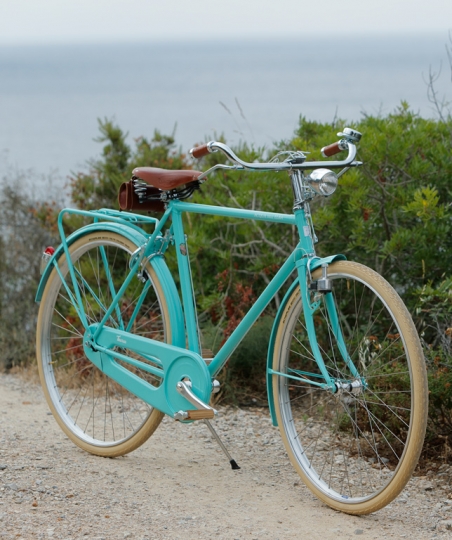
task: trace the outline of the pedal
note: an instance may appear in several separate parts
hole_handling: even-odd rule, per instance
[[[180,411],[174,414],[174,418],[177,420],[207,420],[215,418],[215,410],[187,410],[185,411]]]

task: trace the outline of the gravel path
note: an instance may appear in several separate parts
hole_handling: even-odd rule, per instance
[[[267,410],[223,410],[215,424],[232,455],[243,469],[232,472],[227,461],[203,424],[182,425],[167,418],[147,443],[128,456],[115,459],[98,458],[82,451],[66,438],[50,414],[39,386],[16,375],[0,375],[0,538],[137,539],[299,539],[408,538],[412,539],[452,538],[452,490],[450,482],[451,468],[444,466],[438,475],[413,479],[399,499],[377,513],[361,518],[335,512],[314,498],[299,480],[288,461],[277,429],[272,427]]]

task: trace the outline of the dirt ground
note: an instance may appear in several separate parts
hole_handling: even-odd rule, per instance
[[[443,478],[427,477],[413,479],[399,498],[383,510],[364,517],[354,517],[333,511],[312,496],[301,482],[288,461],[277,428],[272,427],[267,409],[245,410],[223,409],[215,424],[228,449],[241,467],[241,471],[232,471],[227,460],[203,424],[182,425],[167,417],[146,444],[127,456],[114,459],[99,458],[85,453],[67,439],[50,414],[39,386],[16,375],[0,374],[0,538],[125,539],[299,539],[408,538],[412,539],[452,538],[452,490],[446,473]]]

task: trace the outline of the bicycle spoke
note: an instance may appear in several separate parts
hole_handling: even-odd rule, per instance
[[[129,265],[130,255],[136,248],[124,249],[128,241],[108,231],[92,242],[88,238],[76,248],[70,247],[74,258],[73,265],[82,305],[74,307],[74,298],[66,290],[58,274],[53,280],[50,307],[48,311],[44,337],[45,377],[58,413],[73,436],[86,444],[105,449],[106,453],[133,438],[136,444],[140,444],[146,439],[140,436],[134,437],[149,423],[149,436],[158,424],[161,414],[110,379],[85,356],[83,345],[85,330],[78,316],[81,307],[89,325],[97,324],[102,320],[110,306],[113,298],[130,272]],[[139,336],[162,340],[166,340],[166,319],[162,312],[161,303],[152,279],[149,275],[145,285],[137,279],[133,279],[105,324],[113,328],[126,327],[133,313],[134,318],[132,331]],[[161,379],[129,364],[118,361],[123,368],[155,386],[161,384]],[[73,284],[67,269],[62,265],[62,276],[72,292]],[[123,352],[146,363],[152,361],[128,351]],[[148,421],[154,416],[156,420],[155,427]],[[106,357],[103,363],[112,361]]]

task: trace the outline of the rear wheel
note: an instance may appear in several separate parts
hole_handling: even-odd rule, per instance
[[[37,356],[40,378],[50,409],[61,427],[72,441],[85,450],[94,454],[111,457],[125,454],[137,448],[149,438],[162,420],[163,413],[153,408],[109,378],[87,359],[83,350],[84,329],[65,286],[57,272],[53,268],[43,293],[38,317],[37,334]],[[76,273],[79,289],[88,323],[92,324],[101,320],[110,304],[113,295],[118,291],[129,271],[130,256],[138,248],[135,244],[120,234],[108,231],[95,231],[80,238],[69,247],[70,256]],[[157,275],[148,263],[144,273],[145,282],[135,277],[124,293],[117,309],[113,312],[106,325],[130,331],[136,334],[166,342],[171,342],[168,308]],[[123,367],[130,370],[154,386],[158,386],[162,381],[149,373],[124,363]],[[64,253],[57,262],[69,291],[74,292]]]
[[[349,513],[362,514],[373,512],[386,505],[400,493],[410,478],[421,452],[426,427],[428,392],[425,366],[421,345],[410,315],[394,289],[377,273],[359,264],[341,261],[328,266],[328,276],[333,282],[333,295],[338,315],[340,328],[350,357],[359,374],[343,360],[327,311],[325,297],[320,295],[320,306],[314,314],[317,341],[329,375],[336,381],[337,392],[314,385],[325,381],[310,349],[303,313],[299,286],[295,289],[284,307],[276,335],[272,369],[282,375],[273,375],[273,387],[276,415],[286,449],[294,466],[308,487],[321,499],[333,508]],[[313,274],[313,279],[319,279],[321,272],[319,268]]]

